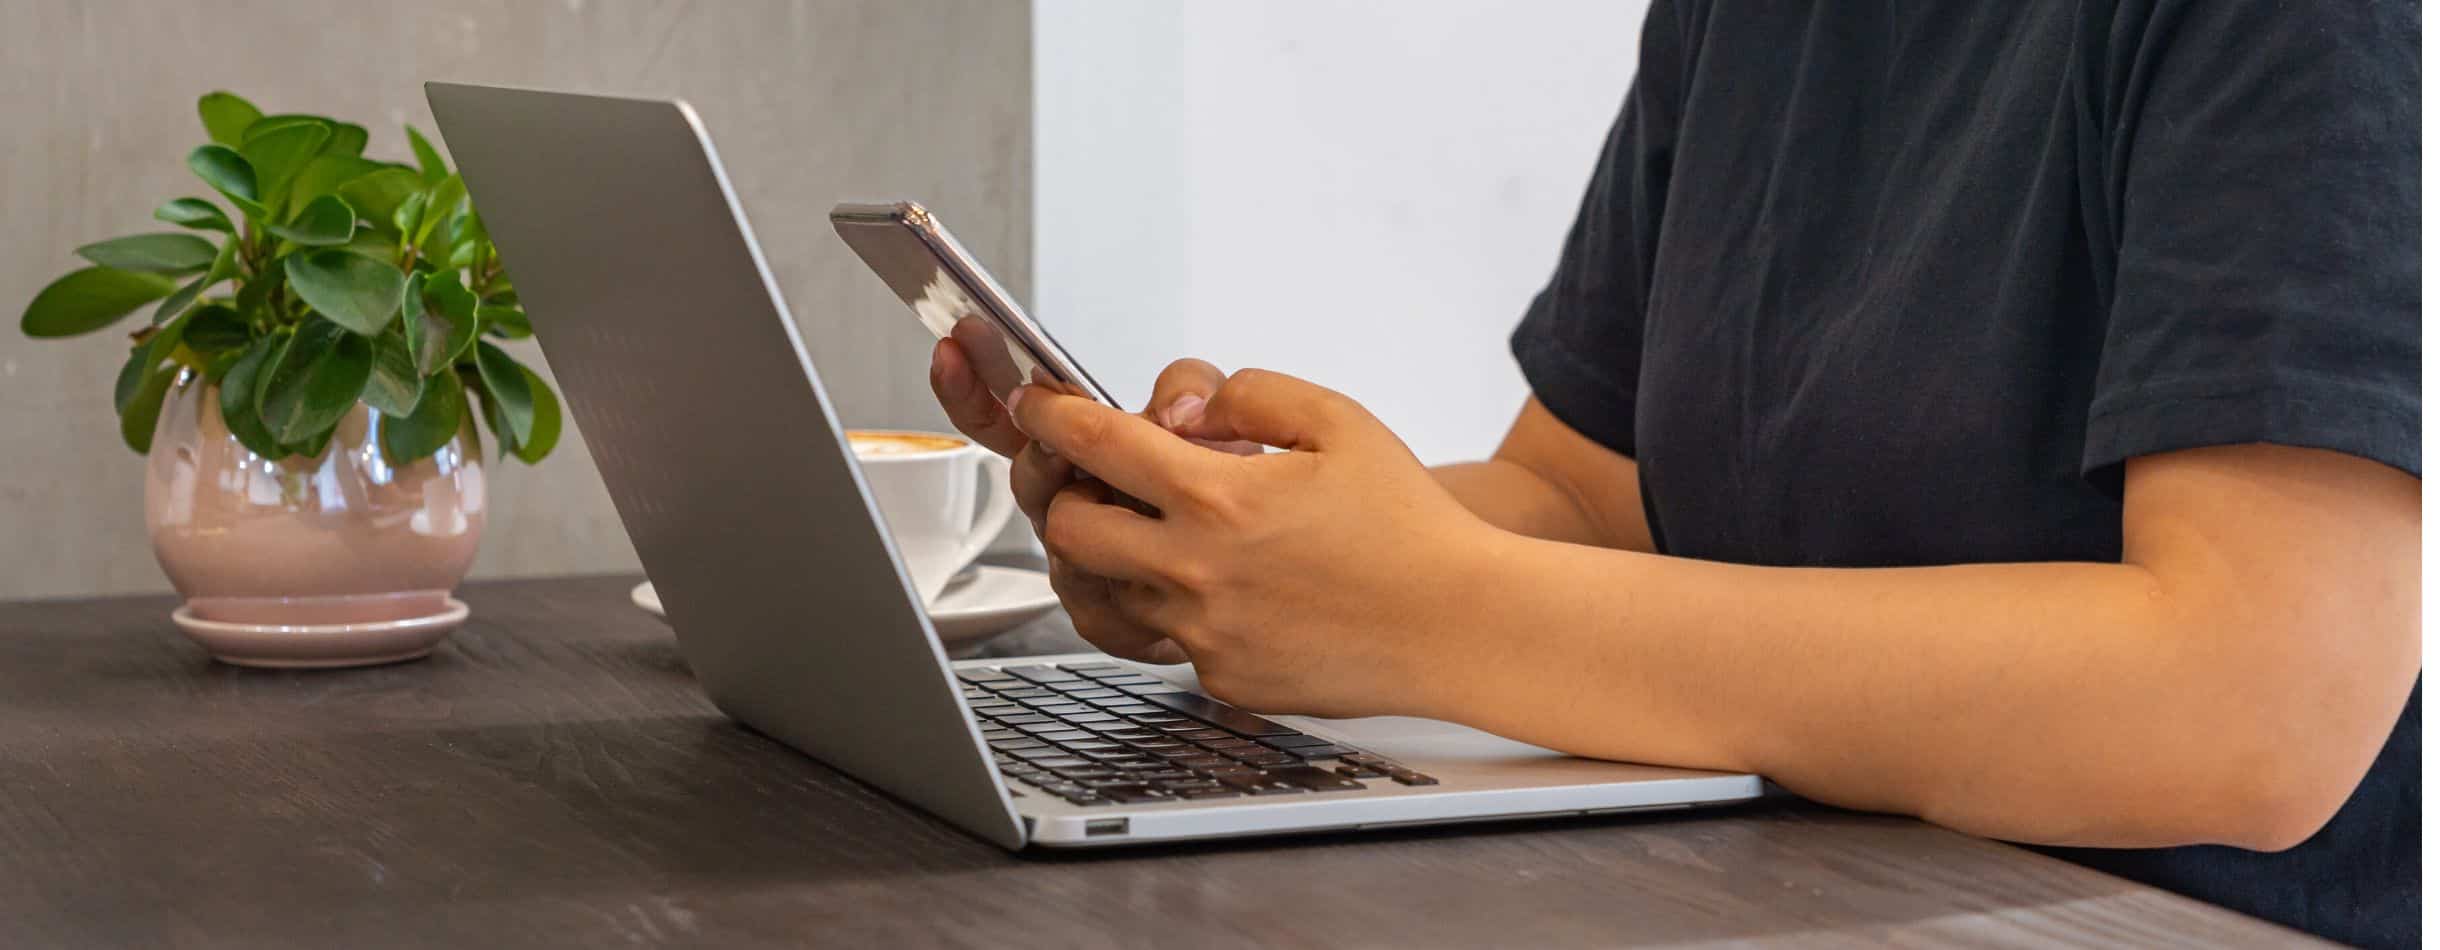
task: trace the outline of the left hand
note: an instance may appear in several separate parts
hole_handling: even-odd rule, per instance
[[[1481,558],[1490,529],[1445,492],[1393,433],[1349,397],[1292,377],[1252,369],[1233,374],[1204,405],[1201,418],[1170,427],[1037,386],[1026,386],[1010,407],[1018,428],[1099,479],[1069,484],[1052,499],[1041,535],[1050,554],[1099,575],[1131,582],[1114,586],[1115,603],[1128,620],[1169,637],[1190,657],[1205,688],[1218,698],[1257,710],[1333,716],[1423,713],[1417,689],[1441,659],[1470,640],[1459,611],[1483,592],[1469,584],[1469,558]],[[1211,451],[1179,437],[1246,441],[1284,448],[1286,452],[1246,456]],[[1159,508],[1158,518],[1112,503],[1113,488]]]

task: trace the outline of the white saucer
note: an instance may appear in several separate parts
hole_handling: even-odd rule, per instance
[[[1000,634],[1041,616],[1058,606],[1058,598],[1044,572],[1004,566],[979,565],[966,576],[953,581],[928,610],[944,646],[953,648]],[[631,601],[643,610],[665,618],[663,607],[651,581],[637,585],[631,592]]]
[[[281,625],[215,621],[194,616],[190,607],[182,606],[173,611],[172,621],[186,634],[222,662],[251,667],[288,668],[321,668],[359,666],[398,662],[423,657],[470,615],[466,603],[450,597],[443,612],[431,616],[379,622]]]

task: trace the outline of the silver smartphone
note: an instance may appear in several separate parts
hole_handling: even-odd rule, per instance
[[[829,215],[836,232],[936,337],[957,340],[992,394],[1003,402],[1017,386],[1030,382],[1054,386],[1119,409],[1117,402],[1020,306],[923,206],[910,200],[891,203],[841,203]]]

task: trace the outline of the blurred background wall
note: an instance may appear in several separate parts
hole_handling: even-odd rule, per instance
[[[1122,400],[1142,400],[1160,366],[1180,355],[1296,373],[1356,396],[1397,430],[1427,463],[1483,457],[1495,446],[1526,394],[1504,339],[1549,273],[1607,128],[1634,71],[1642,0],[1370,2],[1366,0],[1035,0],[1035,309]]]
[[[47,281],[80,265],[71,248],[106,237],[171,228],[148,218],[163,199],[208,192],[183,166],[185,152],[206,140],[193,110],[196,97],[215,88],[239,92],[270,112],[315,112],[371,128],[370,156],[407,159],[401,122],[434,131],[418,83],[439,78],[690,98],[705,118],[842,417],[855,424],[941,428],[923,376],[929,340],[831,234],[824,213],[840,198],[913,196],[926,200],[1021,297],[1029,292],[1032,170],[1029,5],[1019,0],[717,0],[416,0],[407,4],[310,0],[0,0],[0,296],[8,316],[0,350],[0,599],[167,589],[144,536],[141,465],[117,438],[109,390],[126,348],[117,331],[63,341],[30,341],[15,331],[16,314]],[[492,513],[476,572],[485,576],[634,570],[635,558],[577,432],[540,467],[494,464]]]

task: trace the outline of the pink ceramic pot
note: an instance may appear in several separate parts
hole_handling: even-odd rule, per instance
[[[229,434],[218,410],[218,391],[187,372],[172,386],[160,417],[148,460],[146,511],[154,553],[174,587],[187,599],[180,625],[222,660],[252,665],[339,666],[421,657],[455,622],[437,626],[434,619],[463,612],[448,595],[471,567],[484,521],[485,481],[471,434],[463,432],[431,457],[393,468],[379,448],[382,417],[359,404],[339,425],[328,447],[316,458],[263,459]]]

